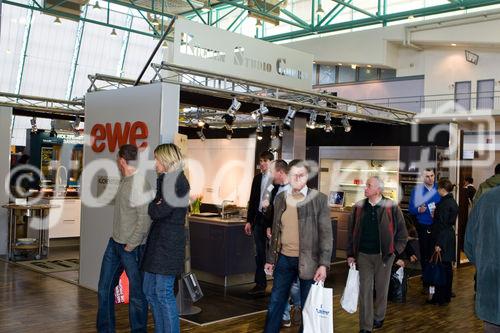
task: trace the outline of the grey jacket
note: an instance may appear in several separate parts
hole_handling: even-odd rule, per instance
[[[481,197],[470,213],[466,228],[464,250],[470,261],[476,266],[477,278],[477,290],[475,302],[476,315],[482,320],[500,326],[500,255],[499,257],[500,249],[500,186],[490,190]]]
[[[305,280],[309,280],[313,278],[318,267],[323,264],[328,270],[330,266],[333,244],[333,239],[331,222],[327,196],[313,189],[309,189],[306,198],[297,205],[299,224],[299,277]],[[276,264],[281,248],[281,218],[283,213],[286,209],[286,192],[282,192],[276,196],[274,204],[274,211],[271,244],[267,252],[267,263]]]

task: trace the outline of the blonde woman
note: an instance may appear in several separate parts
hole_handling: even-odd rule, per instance
[[[178,147],[173,144],[161,144],[154,150],[155,162],[155,167],[158,175],[156,195],[153,201],[149,204],[148,212],[152,220],[152,224],[148,237],[141,270],[145,271],[144,278],[143,290],[151,307],[155,324],[155,333],[176,333],[180,332],[179,318],[174,291],[175,278],[183,272],[185,252],[185,233],[184,228],[185,218],[188,211],[188,202],[190,186],[182,168],[182,155]]]

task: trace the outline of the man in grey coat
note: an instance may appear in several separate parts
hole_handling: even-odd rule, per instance
[[[274,204],[274,210],[271,243],[267,253],[266,271],[274,274],[274,280],[264,333],[279,333],[281,321],[292,283],[299,277],[301,298],[301,304],[305,304],[311,286],[314,281],[325,281],[330,264],[333,245],[333,237],[327,196],[313,189],[309,189],[306,184],[310,173],[310,166],[302,160],[294,160],[289,165],[289,171],[290,189],[277,195]]]
[[[484,332],[490,333],[494,332],[496,333],[500,332],[500,256],[497,254],[500,253],[500,186],[497,186],[481,196],[471,211],[466,229],[464,248],[465,253],[471,262],[476,266],[477,278],[477,289],[475,303],[476,314],[480,319],[484,321]]]

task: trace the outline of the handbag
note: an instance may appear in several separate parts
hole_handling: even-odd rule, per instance
[[[330,288],[325,288],[323,282],[321,281],[312,285],[308,295],[302,312],[303,332],[306,333],[333,333],[334,326],[333,323],[333,290]]]
[[[406,303],[406,297],[408,286],[408,278],[406,273],[403,267],[393,266],[390,279],[388,299],[393,302],[400,303]]]
[[[435,251],[430,260],[428,266],[427,264],[423,272],[423,279],[424,283],[433,286],[444,286],[446,283],[446,278],[444,268],[442,264],[441,256],[440,252]]]
[[[340,302],[343,309],[349,313],[355,313],[357,310],[359,294],[359,272],[356,268],[356,264],[351,264],[349,271],[345,289]]]

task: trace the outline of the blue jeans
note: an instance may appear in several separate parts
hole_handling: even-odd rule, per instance
[[[174,291],[175,275],[164,275],[145,272],[143,289],[152,311],[155,324],[155,333],[179,333],[180,329],[179,316]]]
[[[300,307],[301,307],[300,290],[300,283],[298,277],[293,283],[290,290],[290,297],[295,308]],[[284,313],[283,312],[282,320],[287,321],[291,319],[290,314],[291,307],[289,302],[287,301]]]
[[[119,282],[119,277],[125,269],[129,282],[129,321],[132,333],[147,332],[147,317],[148,311],[147,302],[142,290],[142,274],[139,269],[142,253],[144,246],[139,246],[130,252],[124,250],[125,245],[115,242],[111,237],[103,256],[98,287],[98,296],[97,331],[100,333],[115,333],[114,290]]]
[[[281,322],[292,284],[299,277],[298,264],[298,257],[290,257],[280,254],[274,269],[274,279],[272,291],[265,324],[265,333],[279,333]],[[304,280],[299,278],[300,290],[300,298],[301,304],[305,304],[306,299],[312,284],[314,280]],[[302,324],[299,331],[302,332]]]

